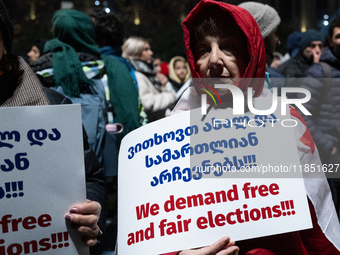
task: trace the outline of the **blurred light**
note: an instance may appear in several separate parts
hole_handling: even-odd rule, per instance
[[[329,17],[326,13],[323,17],[326,21]]]
[[[95,1],[95,5],[97,6],[100,5],[100,1],[96,0],[98,1]]]
[[[324,26],[328,26],[329,24],[330,23],[326,20],[323,22]]]
[[[306,27],[307,29],[307,25],[306,18],[304,17],[302,17],[301,24],[301,32],[305,32],[307,30]]]
[[[136,25],[140,25],[140,22],[139,9],[137,5],[134,9],[135,16],[134,23]]]
[[[110,13],[110,8],[106,8],[104,9],[106,13]]]
[[[104,1],[103,4],[105,6],[107,6],[107,1]]]
[[[30,18],[31,20],[35,20],[36,18],[35,8],[35,4],[33,0],[30,4]]]

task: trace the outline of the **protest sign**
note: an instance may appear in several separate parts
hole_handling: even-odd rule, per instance
[[[67,224],[64,217],[72,205],[85,202],[86,196],[82,128],[80,105],[61,105],[57,106],[43,106],[0,108],[0,177],[0,202],[1,206],[0,217],[0,255],[38,254],[88,254],[88,248],[81,242],[79,234],[75,233]]]
[[[281,118],[280,109],[269,116],[255,116],[250,114],[240,117],[249,119],[245,125],[233,118],[231,110],[218,110],[202,119],[200,109],[180,113],[150,124],[132,132],[124,138],[121,146],[119,162],[118,241],[119,252],[123,254],[157,254],[209,245],[227,234],[234,241],[312,228],[304,185],[302,178],[273,178],[277,175],[261,170],[258,166],[298,166],[299,162],[293,129],[279,125],[273,128],[269,119],[275,120],[276,125]],[[232,125],[226,121],[213,124],[211,119],[230,120],[237,123]],[[301,177],[301,172],[295,170],[295,177]],[[248,121],[254,119],[252,126],[248,126]],[[251,169],[260,169],[257,173],[250,172]],[[215,171],[220,166],[222,171]],[[294,173],[294,167],[290,168]],[[222,170],[225,165],[226,171]],[[213,172],[211,166],[215,167]]]

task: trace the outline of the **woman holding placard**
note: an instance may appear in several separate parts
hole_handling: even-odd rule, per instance
[[[245,9],[225,3],[209,0],[202,0],[190,13],[183,22],[183,31],[187,57],[193,79],[206,78],[217,78],[223,83],[237,86],[245,93],[252,83],[253,98],[271,97],[270,91],[263,88],[263,82],[240,82],[240,78],[265,78],[266,60],[264,43],[258,26],[254,18]],[[226,237],[208,247],[172,253],[181,255],[208,254],[232,254],[239,249],[240,254],[275,254],[279,255],[296,254],[327,254],[331,255],[340,254],[340,226],[332,202],[329,188],[326,179],[321,176],[317,178],[304,178],[304,182],[308,201],[313,228],[304,230],[246,240],[237,242],[236,246]],[[298,124],[294,129],[297,148],[301,165],[311,164],[320,165],[319,155],[308,129],[296,109],[290,108],[292,119],[296,120]],[[195,86],[186,91],[173,111],[175,113],[200,107],[201,94],[206,90],[212,95],[221,99],[223,103],[230,103],[232,99],[230,91],[224,88],[214,88],[209,85],[194,81]],[[214,103],[211,99],[209,110],[213,111]]]

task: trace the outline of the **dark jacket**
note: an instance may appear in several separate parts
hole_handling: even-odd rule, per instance
[[[285,78],[286,78],[284,83],[286,88],[287,87],[300,87],[302,83],[302,78],[306,77],[307,75],[308,70],[311,66],[313,63],[312,58],[310,61],[303,57],[303,56],[300,50],[297,54],[286,62],[279,66],[278,71],[283,74]],[[287,96],[289,98],[295,98],[297,97],[297,93],[288,93]]]
[[[322,80],[315,78],[326,78],[321,64],[313,64],[308,71],[307,78],[304,79],[301,87],[308,89],[311,93],[311,99],[306,103],[304,105],[308,111],[313,115],[310,116],[302,115],[307,124],[320,153],[321,159],[326,160],[331,153],[333,147],[336,146],[340,138],[340,80],[335,78],[340,78],[340,61],[327,46],[323,51],[319,62],[327,62],[331,67],[331,72],[332,78],[329,91],[322,103],[321,100],[324,94],[325,86]],[[298,97],[305,97],[301,93]]]
[[[310,61],[303,57],[303,56],[300,50],[296,55],[280,66],[279,65],[278,71],[283,74],[286,78],[297,78],[306,77],[309,67],[313,64],[312,60]]]

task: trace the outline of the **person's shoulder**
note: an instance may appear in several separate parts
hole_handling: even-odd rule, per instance
[[[51,105],[66,104],[72,104],[72,101],[68,98],[62,94],[52,89],[45,87],[43,87],[43,89],[48,98],[49,102],[50,100]]]
[[[271,77],[272,78],[284,78],[285,76],[280,72],[276,69],[271,67],[268,67],[267,70]]]
[[[277,70],[281,73],[282,73],[283,75],[286,70],[291,64],[293,60],[293,58],[291,58],[289,59],[280,65],[279,66]]]
[[[148,77],[144,74],[138,71],[135,71],[135,75],[139,83],[140,81],[141,80],[149,81]]]
[[[308,70],[307,73],[306,77],[311,78],[324,78],[325,76],[325,74],[323,66],[319,63],[313,63]]]

